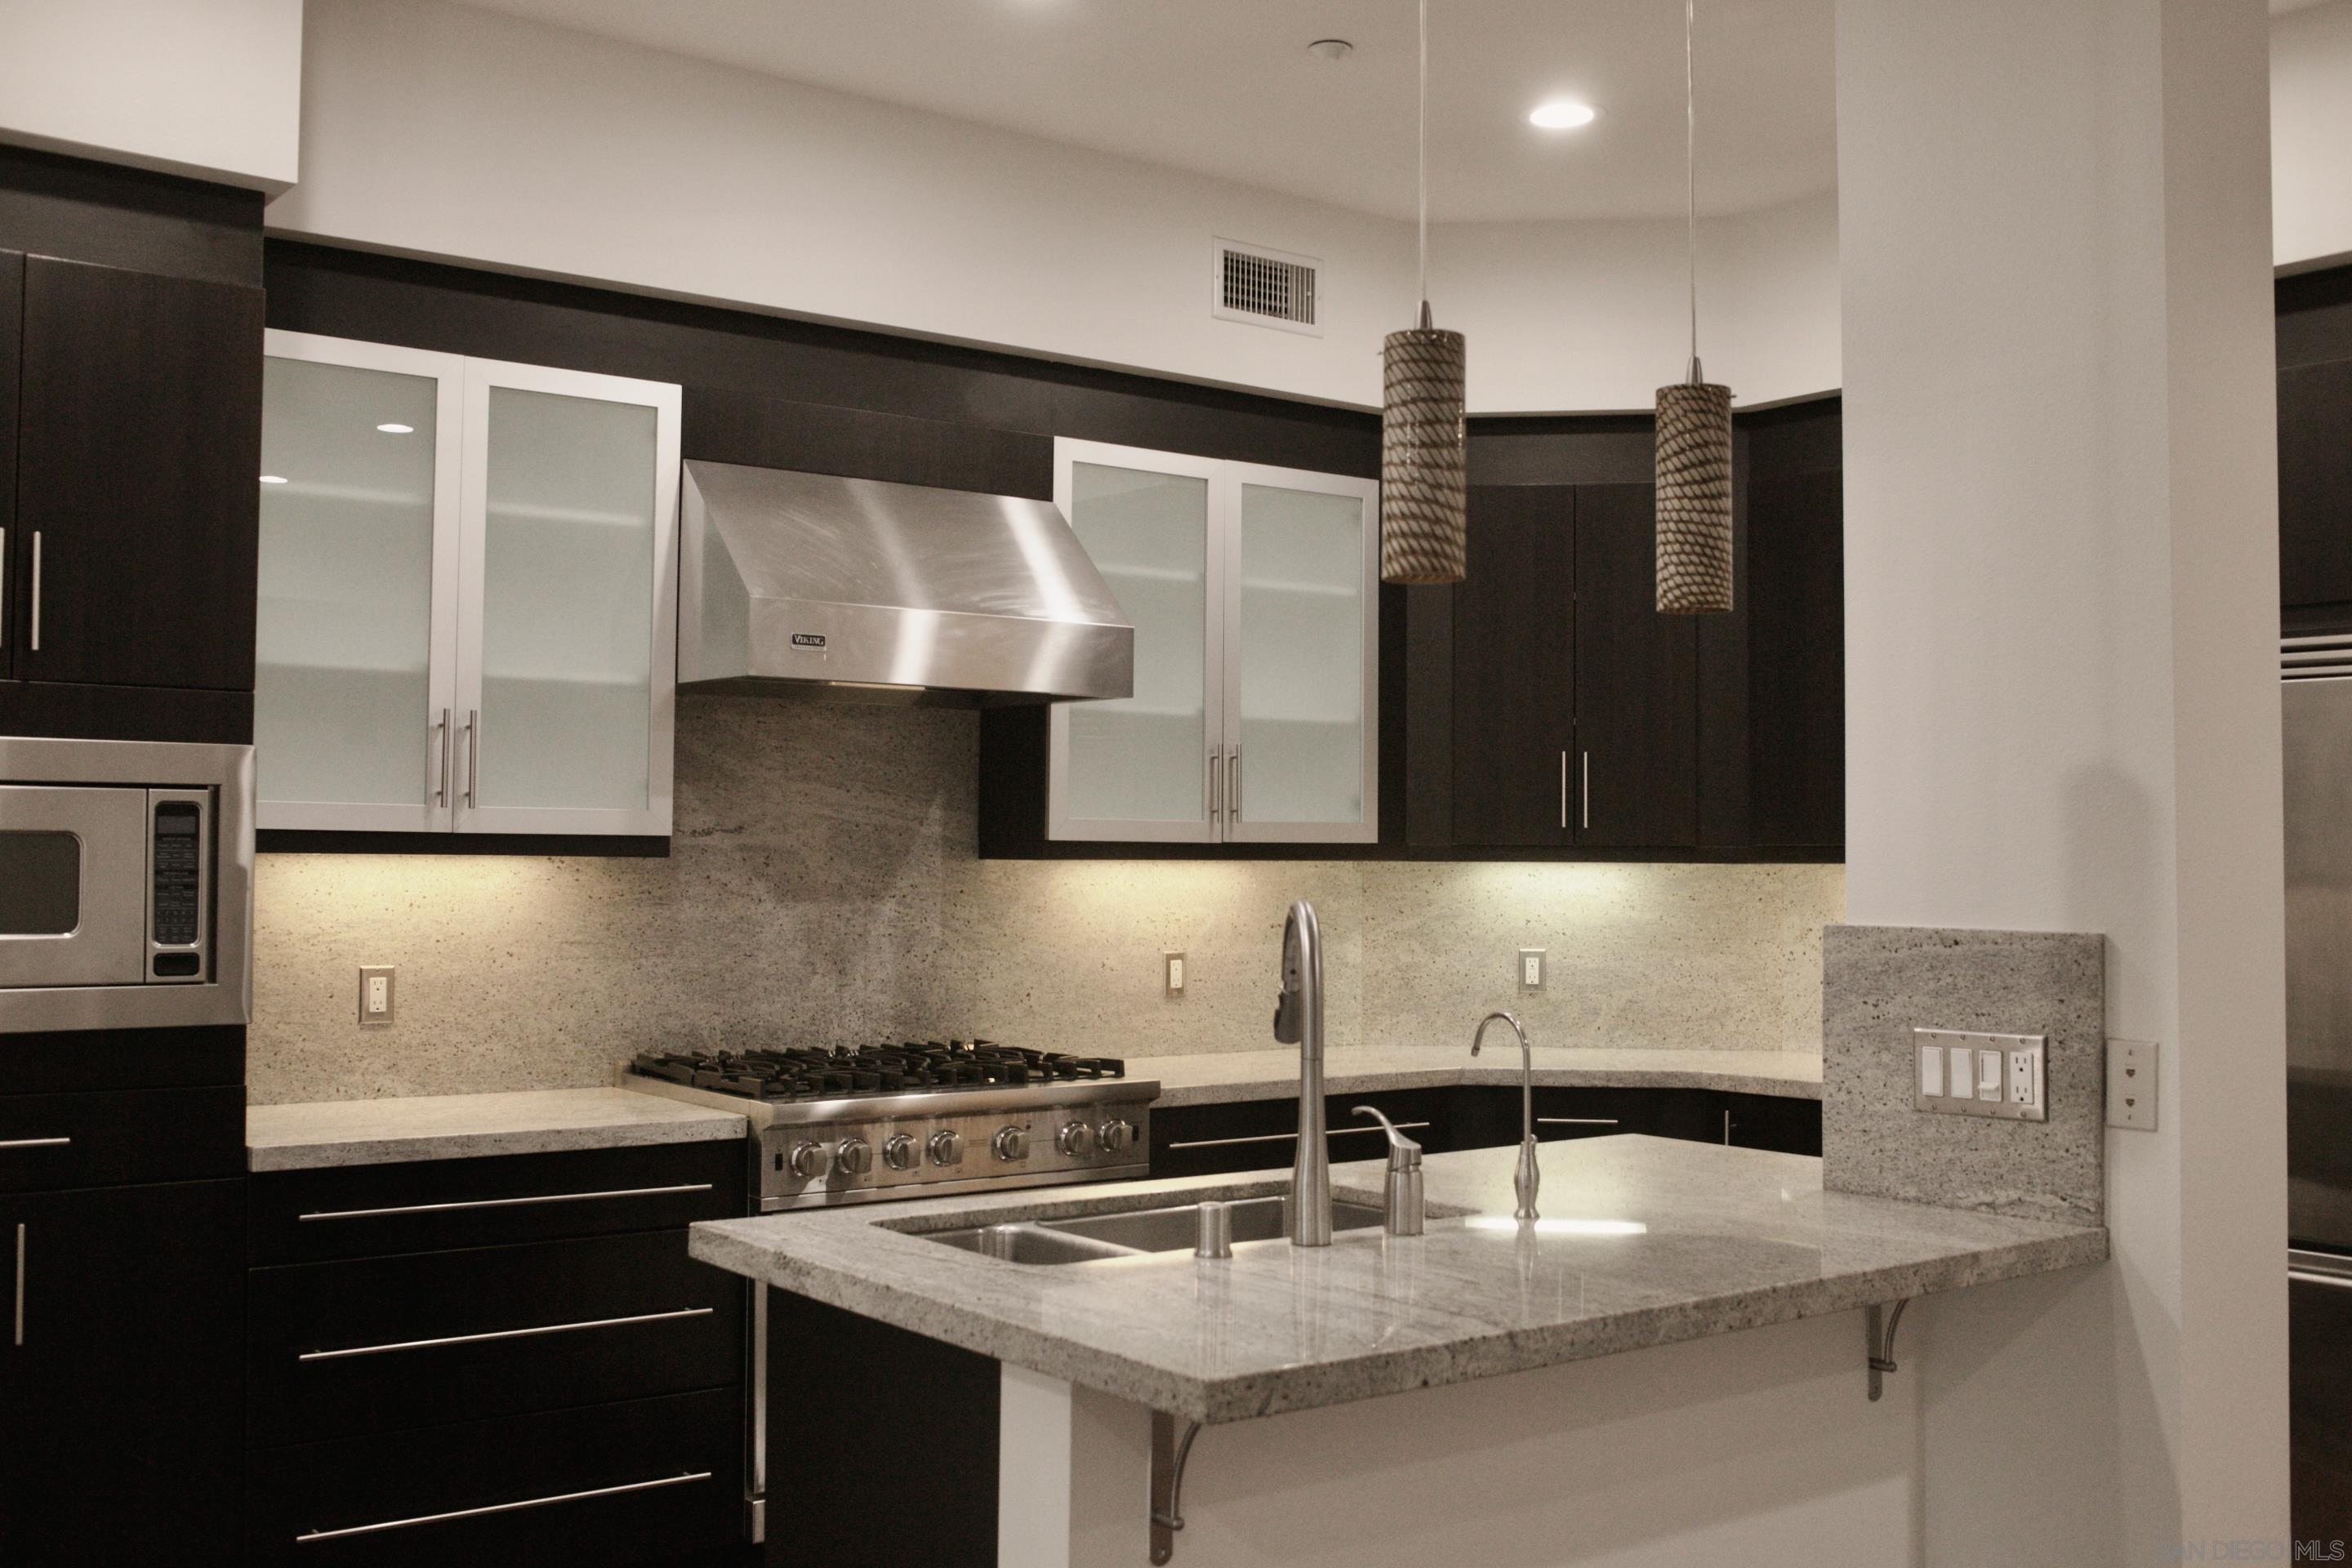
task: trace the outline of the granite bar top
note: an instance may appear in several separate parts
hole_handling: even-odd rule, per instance
[[[1631,1134],[1543,1144],[1540,1226],[1529,1232],[1512,1221],[1514,1148],[1429,1155],[1424,1167],[1430,1217],[1424,1237],[1390,1239],[1378,1228],[1340,1232],[1328,1248],[1297,1250],[1283,1240],[1237,1244],[1232,1259],[1202,1263],[1185,1251],[1056,1266],[1016,1265],[928,1240],[920,1230],[1281,1192],[1287,1175],[1194,1177],[704,1222],[691,1227],[691,1255],[733,1272],[992,1357],[1205,1423],[1223,1423],[1507,1373],[2096,1262],[2107,1256],[2106,1232],[1823,1190],[1817,1159]],[[1372,1161],[1334,1167],[1335,1195],[1378,1204],[1383,1165]],[[1861,1399],[1864,1348],[1856,1338],[1853,1369]]]
[[[1535,1047],[1535,1080],[1538,1086],[1689,1088],[1817,1100],[1822,1097],[1822,1058],[1819,1054],[1758,1050],[1623,1049]],[[1465,1084],[1517,1087],[1521,1075],[1518,1047],[1507,1031],[1493,1031],[1481,1056],[1471,1058],[1466,1044],[1457,1047],[1354,1047],[1331,1048],[1326,1055],[1327,1092],[1349,1093]],[[1299,1062],[1295,1048],[1129,1058],[1129,1077],[1158,1079],[1162,1089],[1155,1106],[1167,1107],[1296,1097]]]
[[[615,1088],[576,1089],[249,1106],[247,1138],[249,1170],[262,1172],[737,1139],[748,1134],[744,1116]]]

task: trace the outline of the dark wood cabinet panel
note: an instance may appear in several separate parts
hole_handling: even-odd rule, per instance
[[[0,1192],[238,1177],[245,1167],[245,1095],[240,1086],[0,1095]]]
[[[1572,771],[1576,842],[1585,847],[1689,847],[1697,843],[1697,640],[1693,617],[1658,615],[1655,606],[1655,515],[1654,486],[1627,484],[1578,487],[1575,536],[1575,680],[1576,750]]]
[[[1748,807],[1750,842],[1767,847],[1843,845],[1844,818],[1844,703],[1842,472],[1832,469],[1776,478],[1757,478],[1749,483],[1749,563]]]
[[[1453,843],[1477,847],[1548,847],[1567,843],[1576,689],[1574,572],[1577,492],[1568,486],[1475,486],[1470,493],[1467,578],[1453,590],[1452,794]]]
[[[2352,358],[2285,368],[2278,375],[2281,584],[2283,606],[2294,608],[2327,605],[2352,605]]]
[[[14,674],[31,680],[249,691],[253,683],[263,297],[259,289],[35,257],[25,264],[16,520],[9,542],[15,558]],[[37,648],[31,566],[37,544],[40,560]]]
[[[1297,1110],[1296,1098],[1236,1101],[1154,1110],[1151,1117],[1150,1163],[1154,1177],[1290,1170],[1295,1159]],[[1385,1142],[1375,1121],[1354,1114],[1357,1105],[1375,1106],[1430,1152],[1444,1152],[1456,1146],[1451,1123],[1454,1102],[1451,1089],[1412,1089],[1331,1095],[1325,1101],[1329,1155],[1333,1163],[1385,1157]]]
[[[9,1238],[10,1263],[22,1235],[23,1342],[0,1347],[0,1562],[207,1563],[234,1560],[239,1526],[238,1451],[241,1446],[242,1181],[226,1181],[0,1196],[0,1232]]]
[[[15,616],[13,552],[7,547],[16,538],[16,462],[25,258],[21,253],[0,250],[0,680],[12,676]]]

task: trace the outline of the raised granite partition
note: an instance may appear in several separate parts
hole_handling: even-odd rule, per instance
[[[2068,1224],[2104,1223],[2104,938],[2097,934],[1832,925],[1823,939],[1823,1175],[1824,1188]],[[1914,1109],[1916,1027],[2047,1035],[2047,1121],[2039,1123],[1927,1113]]]

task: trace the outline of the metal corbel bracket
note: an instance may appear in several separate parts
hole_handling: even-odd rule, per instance
[[[1178,1417],[1157,1410],[1152,1415],[1152,1444],[1150,1479],[1150,1560],[1154,1565],[1169,1563],[1172,1557],[1175,1533],[1185,1527],[1181,1510],[1181,1492],[1184,1471],[1194,1441],[1201,1430],[1201,1423],[1184,1420],[1180,1436]]]
[[[1866,1361],[1868,1371],[1868,1398],[1874,1403],[1883,1395],[1883,1376],[1899,1370],[1894,1356],[1895,1338],[1904,1312],[1909,1303],[1908,1298],[1896,1300],[1890,1310],[1874,1304],[1866,1309]]]

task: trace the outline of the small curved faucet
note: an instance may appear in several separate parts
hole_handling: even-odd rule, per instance
[[[1482,1019],[1475,1031],[1470,1053],[1478,1056],[1487,1026],[1497,1020],[1507,1023],[1517,1037],[1523,1057],[1523,1134],[1514,1182],[1517,1205],[1514,1216],[1522,1222],[1538,1219],[1537,1199],[1539,1184],[1538,1150],[1532,1110],[1532,1050],[1526,1032],[1514,1013],[1495,1010]]]
[[[1284,930],[1281,961],[1282,984],[1274,1022],[1274,1037],[1278,1042],[1300,1046],[1300,1083],[1297,1136],[1290,1212],[1292,1243],[1304,1247],[1328,1247],[1332,1244],[1333,1222],[1325,1114],[1322,959],[1318,921],[1312,904],[1301,900],[1291,904]]]

